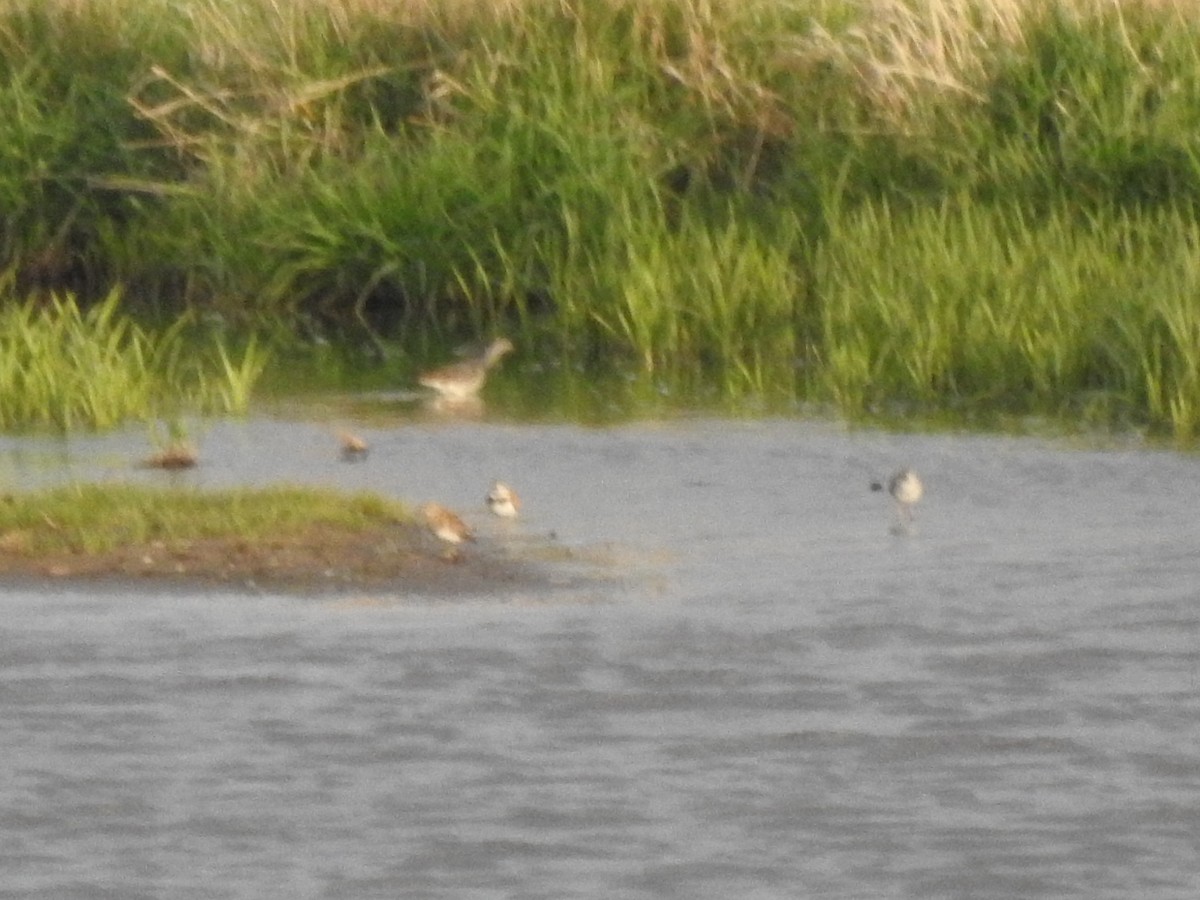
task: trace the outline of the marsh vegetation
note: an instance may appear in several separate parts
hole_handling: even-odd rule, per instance
[[[405,505],[368,492],[351,493],[297,486],[213,490],[112,483],[68,485],[0,497],[0,573],[61,577],[178,577],[209,580],[288,584],[310,588],[326,585],[350,586],[402,580],[429,566],[434,556],[423,548],[418,529],[409,526],[411,517]]]
[[[66,432],[81,428],[109,428],[131,419],[176,421],[176,417],[189,413],[241,414],[247,411],[252,389],[267,363],[267,352],[252,338],[235,354],[220,336],[190,334],[190,317],[185,313],[169,326],[156,329],[143,327],[121,309],[121,296],[114,290],[85,309],[72,297],[55,296],[0,303],[0,429],[38,428]]]
[[[42,553],[65,551],[100,553],[130,544],[177,543],[212,537],[233,537],[244,542],[267,541],[318,525],[358,532],[381,524],[392,525],[411,519],[404,505],[369,493],[350,494],[313,488],[285,486],[235,490],[206,490],[152,487],[129,484],[78,484],[19,494],[9,494],[0,499],[0,533],[5,534],[5,543]]]
[[[1200,227],[1200,19],[1188,5],[1148,0],[937,0],[711,0],[530,2],[319,0],[283,4],[254,0],[12,0],[0,16],[0,266],[14,273],[13,297],[55,289],[93,301],[121,288],[135,312],[206,311],[247,330],[405,350],[404,360],[465,338],[505,332],[542,368],[595,375],[622,369],[651,396],[708,396],[754,408],[813,408],[852,418],[951,416],[977,422],[1031,415],[1190,439],[1200,424]]]

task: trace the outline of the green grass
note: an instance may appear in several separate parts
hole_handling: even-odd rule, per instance
[[[71,297],[50,296],[0,305],[0,429],[40,428],[61,431],[109,428],[131,419],[171,418],[186,413],[243,414],[248,410],[251,390],[267,364],[267,353],[253,340],[238,354],[230,350],[219,336],[191,337],[185,333],[191,323],[186,314],[164,330],[146,330],[123,312],[120,294],[114,290],[104,299],[84,309]]]
[[[348,494],[314,488],[281,486],[263,488],[201,491],[183,488],[155,488],[125,484],[77,484],[35,492],[6,494],[0,501],[0,535],[18,535],[10,539],[25,554],[33,556],[63,552],[97,554],[132,546],[143,546],[157,541],[168,544],[212,538],[235,538],[250,541],[283,540],[318,527],[356,532],[409,519],[405,506],[369,493]]]
[[[803,243],[798,230],[786,237],[763,235],[750,223],[731,217],[723,227],[705,227],[689,220],[673,228],[666,221],[628,211],[629,220],[616,229],[607,244],[577,254],[557,270],[553,290],[563,299],[564,344],[583,337],[624,349],[617,355],[630,369],[659,380],[681,395],[692,395],[711,383],[730,399],[790,395],[794,388],[793,364],[797,354],[795,321],[803,293],[796,265]]]
[[[15,272],[17,295],[71,292],[91,303],[117,289],[163,321],[191,308],[217,311],[227,320],[416,351],[504,331],[542,367],[619,373],[681,402],[715,392],[729,404],[830,408],[851,417],[1038,415],[1154,431],[1190,441],[1198,426],[1195,268],[1189,252],[1200,216],[1200,17],[1185,5],[1144,0],[959,0],[955,2],[779,0],[580,0],[576,3],[342,0],[279,4],[268,0],[13,0],[0,16],[0,265]],[[241,407],[261,357],[216,353],[226,406]],[[57,408],[48,420],[67,428],[81,415],[46,400],[38,387],[29,403]]]
[[[844,217],[820,262],[822,329],[818,342],[823,356],[811,389],[846,415],[929,415],[948,408],[969,416],[1042,414],[1118,427],[1145,426],[1186,440],[1196,434],[1200,379],[1200,266],[1194,258],[1200,227],[1189,215],[1168,208],[1141,213],[1095,214],[1082,221],[1062,208],[1034,221],[1019,207],[963,201],[899,212],[886,205],[864,207]]]

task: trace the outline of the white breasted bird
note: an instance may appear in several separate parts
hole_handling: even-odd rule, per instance
[[[907,467],[896,472],[887,482],[887,489],[896,502],[898,514],[902,522],[906,524],[911,523],[913,519],[912,507],[922,499],[924,491],[923,483],[916,472]],[[871,489],[875,491],[882,491],[884,487],[883,482],[872,482]]]
[[[497,481],[492,487],[486,498],[487,505],[491,512],[502,518],[516,518],[519,513],[521,501],[516,492],[509,486],[501,482]]]

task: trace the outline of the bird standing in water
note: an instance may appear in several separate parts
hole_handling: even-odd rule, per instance
[[[501,482],[496,482],[488,494],[486,500],[489,509],[496,515],[503,518],[517,518],[521,502],[518,494],[507,485]]]
[[[489,371],[504,355],[514,350],[513,344],[506,338],[496,338],[478,356],[428,371],[421,374],[417,380],[420,384],[437,392],[440,398],[451,401],[465,401],[473,399],[484,385]]]
[[[351,462],[359,461],[365,458],[369,450],[369,444],[358,435],[345,429],[340,429],[336,432],[341,450],[341,457],[344,461]]]
[[[905,525],[911,524],[913,520],[912,507],[921,500],[924,491],[923,484],[916,472],[911,469],[905,468],[895,473],[887,483],[887,489],[897,504],[897,511],[901,521]],[[870,488],[874,491],[882,491],[884,486],[882,482],[873,482]]]

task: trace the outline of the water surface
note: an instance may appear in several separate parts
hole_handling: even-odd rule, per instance
[[[214,425],[201,436],[202,466],[181,480],[209,486],[288,480],[381,490],[408,500],[440,499],[475,520],[488,547],[565,546],[592,562],[585,577],[564,577],[560,586],[448,599],[405,595],[295,597],[237,588],[187,591],[17,584],[0,591],[0,750],[9,774],[0,787],[0,896],[43,898],[946,897],[1192,898],[1200,894],[1200,610],[1197,603],[1200,487],[1194,458],[1140,449],[1097,451],[1013,438],[876,434],[790,421],[703,421],[602,428],[410,421],[361,429],[373,446],[366,462],[342,464],[327,428],[312,423],[257,420]],[[67,441],[31,438],[0,441],[0,475],[15,486],[71,478],[166,478],[128,467],[145,446],[142,432]],[[917,467],[928,485],[912,533],[894,533],[892,509],[867,483],[901,465]],[[495,477],[511,482],[524,496],[526,517],[512,528],[487,518],[481,499]]]

